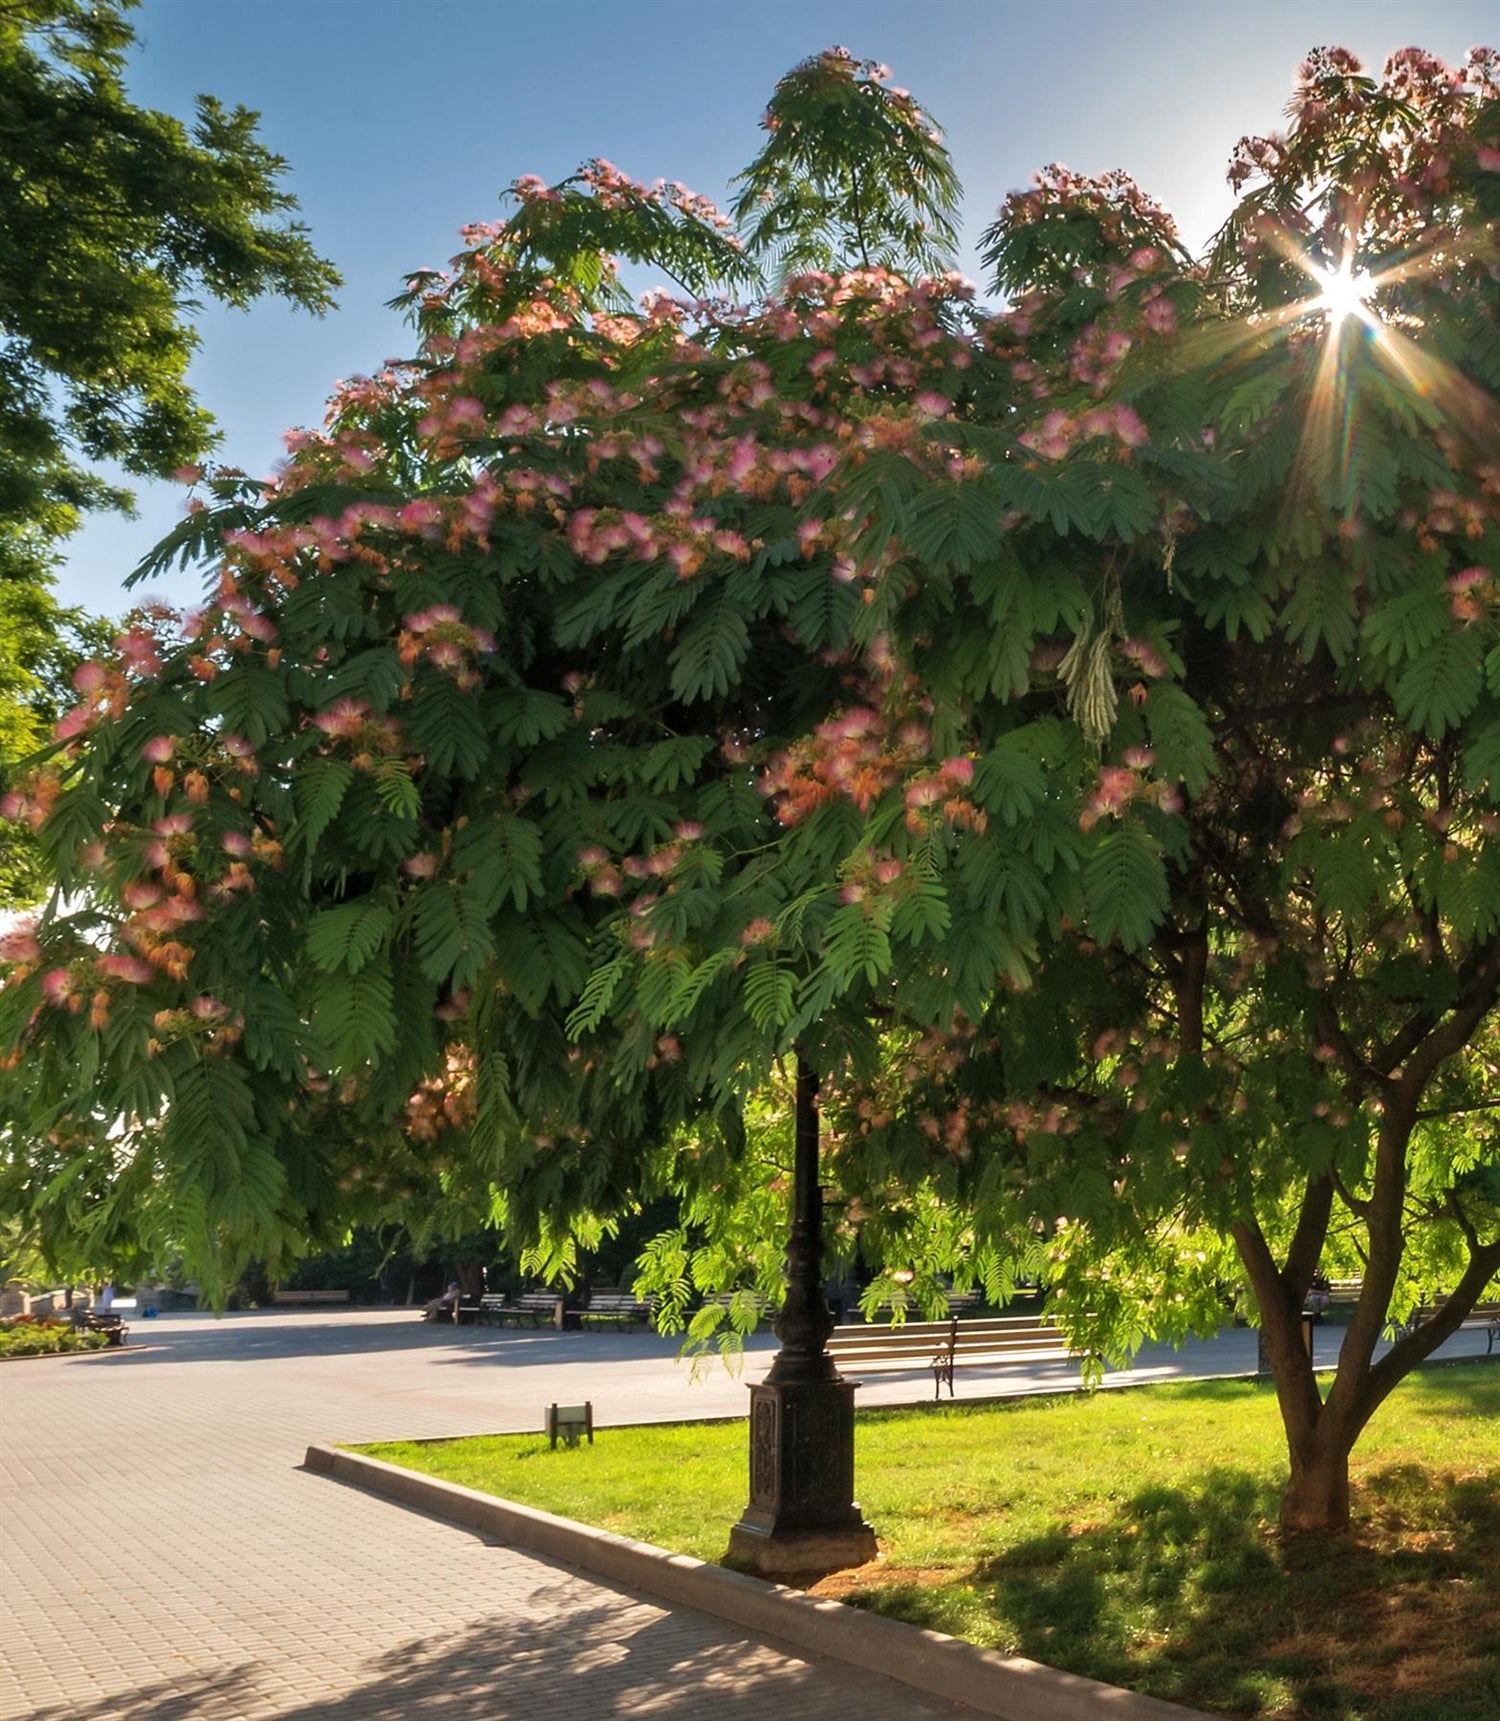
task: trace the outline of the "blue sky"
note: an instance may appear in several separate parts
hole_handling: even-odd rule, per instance
[[[500,213],[500,193],[521,173],[560,179],[587,157],[602,154],[639,179],[676,178],[717,201],[760,144],[758,121],[775,80],[796,61],[834,42],[887,64],[943,127],[966,193],[963,268],[980,279],[973,247],[1005,194],[1051,160],[1090,174],[1122,166],[1174,212],[1189,244],[1201,245],[1230,208],[1223,167],[1238,136],[1277,127],[1298,60],[1314,44],[1342,42],[1376,68],[1391,49],[1415,42],[1451,60],[1498,33],[1493,0],[874,0],[759,0],[741,5],[679,0],[143,0],[128,85],[135,101],[189,117],[198,90],[260,111],[262,140],[290,162],[288,179],[316,245],[345,275],[339,309],[320,321],[271,303],[242,314],[206,308],[192,381],[225,435],[219,457],[256,473],[271,470],[287,426],[317,424],[332,383],[411,349],[402,320],[383,307],[412,267],[443,264],[457,247],[459,226]],[[57,587],[61,600],[112,614],[128,606],[122,578],[181,514],[180,487],[141,487],[137,520],[96,520],[74,539]],[[189,572],[156,588],[178,604],[196,600],[199,580]]]

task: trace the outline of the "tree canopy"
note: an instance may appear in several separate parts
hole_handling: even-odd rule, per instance
[[[0,260],[0,512],[8,522],[46,520],[57,530],[59,514],[109,498],[85,463],[106,458],[139,475],[165,476],[211,444],[211,422],[194,401],[184,377],[195,342],[188,314],[198,293],[238,307],[265,293],[278,293],[315,312],[328,308],[338,276],[313,250],[301,225],[285,220],[296,201],[278,185],[287,165],[256,138],[254,113],[200,95],[194,125],[131,104],[122,83],[132,1],[22,0],[0,14],[0,145],[8,181]]]
[[[5,1193],[108,1237],[148,1198],[203,1271],[441,1191],[498,1213],[531,1242],[635,1201],[675,1142],[674,1175],[736,1158],[748,1099],[793,1048],[825,1077],[840,1179],[886,1255],[988,1276],[1041,1263],[1058,1299],[1109,1352],[1215,1320],[1235,1283],[1258,1303],[1289,1434],[1288,1523],[1338,1522],[1353,1439],[1399,1375],[1440,1343],[1500,1267],[1491,1089],[1500,958],[1497,302],[1500,118],[1493,53],[1456,70],[1409,49],[1372,80],[1340,49],[1304,66],[1285,137],[1244,140],[1232,169],[1245,197],[1206,259],[1187,256],[1166,213],[1120,173],[1090,181],[1053,166],[1007,202],[985,244],[1006,309],[986,313],[956,276],[922,277],[925,237],[900,223],[878,267],[849,256],[836,153],[805,218],[841,271],[804,270],[749,307],[698,296],[622,305],[601,241],[626,254],[669,241],[679,280],[740,268],[715,215],[678,189],[650,191],[601,162],[558,189],[517,181],[514,220],[472,231],[449,273],[413,278],[418,356],[346,386],[269,486],[213,474],[158,558],[203,557],[211,575],[202,611],[142,613],[109,659],[83,669],[52,760],[10,808],[35,824],[60,883],[42,922],[10,937],[0,1030],[15,1060]],[[1303,1353],[1296,1318],[1314,1271],[1340,1257],[1366,1286],[1325,1401]],[[913,124],[910,99],[843,54],[800,68],[860,119]],[[1438,1287],[1452,1299],[1376,1362],[1383,1325]],[[779,204],[785,125],[743,178]],[[795,257],[792,213],[766,251]],[[16,1146],[46,1141],[45,1176]]]
[[[29,676],[35,653],[63,650],[68,620],[55,610],[47,590],[61,543],[90,509],[129,507],[131,494],[98,470],[107,461],[136,476],[166,477],[213,446],[213,423],[188,387],[187,369],[196,344],[192,317],[203,295],[239,308],[270,292],[315,312],[328,309],[338,277],[289,215],[297,204],[279,185],[287,164],[259,142],[255,114],[201,95],[193,125],[131,103],[123,82],[133,0],[19,0],[0,9],[0,151],[6,188],[0,212],[0,579],[7,587],[5,627],[20,627],[5,656],[20,679],[0,687],[0,763],[16,761],[35,721],[49,722],[44,703],[33,713]],[[7,864],[6,891],[25,888],[36,900],[34,855]]]

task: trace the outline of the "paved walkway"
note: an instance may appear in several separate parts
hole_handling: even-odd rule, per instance
[[[770,1341],[758,1340],[738,1383],[717,1370],[694,1386],[656,1335],[517,1333],[429,1327],[397,1311],[165,1317],[132,1327],[141,1347],[94,1357],[45,1359],[0,1365],[0,1711],[4,1721],[399,1721],[415,1716],[578,1721],[609,1714],[719,1721],[912,1721],[961,1713],[841,1664],[817,1664],[690,1611],[674,1611],[300,1471],[307,1443],[538,1428],[545,1403],[591,1397],[602,1423],[743,1414],[746,1384],[768,1366]],[[1178,1356],[1146,1354],[1135,1372],[1239,1373],[1253,1363],[1253,1335],[1237,1332]],[[926,1396],[922,1380],[887,1379],[861,1393],[866,1404]],[[1005,1374],[1005,1389],[1042,1390],[1066,1383],[1066,1368]],[[970,1370],[960,1395],[980,1395],[1002,1384]]]

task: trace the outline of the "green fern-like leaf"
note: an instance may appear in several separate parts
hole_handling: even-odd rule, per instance
[[[890,933],[893,940],[915,945],[943,938],[953,921],[947,894],[939,880],[934,877],[918,875],[912,882],[907,894],[900,899],[891,915]]]
[[[926,564],[966,570],[995,552],[1005,509],[1003,498],[986,482],[950,482],[937,484],[917,494],[908,510],[904,536],[909,550]]]
[[[1256,585],[1247,582],[1242,584],[1226,584],[1208,593],[1203,604],[1203,617],[1210,626],[1221,628],[1230,641],[1236,641],[1242,631],[1258,645],[1271,636],[1275,621],[1275,611],[1269,599]]]
[[[443,882],[430,885],[419,897],[415,917],[416,948],[422,971],[429,979],[441,983],[448,981],[457,989],[473,985],[494,951],[494,942],[485,913],[470,893],[458,883]]]
[[[1303,564],[1294,572],[1292,590],[1282,612],[1282,626],[1291,642],[1299,648],[1304,660],[1310,660],[1322,645],[1338,663],[1346,659],[1356,639],[1357,621],[1353,572],[1347,565],[1329,558]]]
[[[226,731],[240,736],[257,747],[271,736],[285,732],[288,720],[288,703],[280,677],[253,659],[230,666],[210,684],[204,695],[207,708],[221,720]]]
[[[756,1027],[764,1031],[782,1027],[791,1019],[795,998],[795,978],[791,969],[769,954],[761,954],[746,966],[743,984],[745,1008]]]
[[[474,1076],[475,1116],[469,1132],[469,1140],[481,1166],[497,1178],[502,1172],[509,1153],[521,1134],[521,1123],[514,1103],[511,1070],[503,1053],[492,1044],[476,1051]]]
[[[467,693],[446,677],[435,673],[425,677],[413,699],[407,723],[411,740],[424,756],[429,770],[436,774],[472,778],[478,774],[486,757],[487,740],[480,703],[473,693]]]
[[[592,971],[577,1004],[567,1018],[566,1030],[570,1038],[576,1039],[596,1029],[605,1017],[617,987],[626,970],[626,956],[622,952]]]
[[[1419,657],[1452,626],[1446,595],[1436,586],[1425,585],[1403,590],[1371,611],[1362,626],[1363,638],[1370,648],[1392,666]]]
[[[526,688],[502,688],[487,695],[485,716],[493,734],[502,744],[529,747],[560,734],[571,720],[570,708],[560,696],[541,690]]]
[[[690,1019],[706,991],[734,965],[739,953],[733,948],[725,948],[714,952],[680,977],[668,1000],[662,1025],[668,1027],[680,1026]]]
[[[1145,705],[1145,716],[1159,774],[1170,782],[1181,782],[1190,794],[1197,795],[1205,788],[1215,772],[1214,735],[1199,706],[1184,689],[1172,682],[1160,681],[1153,684]]]
[[[1013,744],[1002,741],[980,760],[974,779],[976,796],[984,807],[1003,824],[1011,826],[1028,819],[1045,794],[1046,780],[1041,766],[1036,759]]]
[[[843,649],[848,643],[859,604],[859,594],[852,584],[834,579],[826,568],[797,569],[790,578],[798,594],[787,606],[787,616],[802,644],[811,649]]]
[[[371,774],[376,794],[385,810],[396,818],[409,821],[417,820],[421,810],[421,795],[412,777],[410,766],[402,759],[389,758],[376,762]]]
[[[308,926],[307,949],[314,963],[325,972],[358,973],[382,946],[392,924],[392,916],[388,905],[374,899],[367,898],[321,911]]]
[[[1098,840],[1085,861],[1083,880],[1090,930],[1101,943],[1118,943],[1128,951],[1146,948],[1168,907],[1169,895],[1162,856],[1152,837],[1139,825],[1127,822],[1109,831]]]
[[[1372,823],[1309,829],[1299,834],[1287,852],[1289,865],[1308,874],[1316,900],[1326,912],[1358,918],[1383,898],[1387,880],[1385,865],[1388,853],[1384,832],[1377,832]]]
[[[638,766],[640,780],[654,792],[669,794],[685,783],[690,783],[714,746],[713,737],[677,736],[655,744],[646,751]]]
[[[1463,773],[1465,783],[1471,789],[1483,792],[1492,803],[1500,801],[1500,719],[1488,723],[1468,742],[1464,750]]]
[[[1438,737],[1458,725],[1475,705],[1482,689],[1480,642],[1472,632],[1448,630],[1413,658],[1396,681],[1393,691],[1398,713],[1416,728]]]
[[[294,781],[294,800],[298,813],[288,837],[288,843],[310,853],[316,848],[318,841],[337,815],[354,776],[353,770],[345,761],[332,757],[316,757],[303,763]]]
[[[1119,465],[1102,466],[1080,461],[1077,480],[1081,499],[1088,512],[1091,531],[1096,538],[1113,537],[1128,542],[1155,527],[1159,507],[1150,487],[1139,473]]]
[[[393,988],[389,970],[382,965],[366,966],[357,973],[326,974],[314,993],[313,1024],[315,1032],[328,1049],[334,1070],[346,1070],[358,1066],[390,1050],[396,1043],[397,1029],[393,1006]]]
[[[890,967],[892,955],[886,917],[874,911],[879,905],[857,902],[841,906],[830,919],[825,946],[825,964],[840,987],[847,986],[860,974],[873,986]]]
[[[749,633],[744,612],[720,598],[700,606],[671,653],[671,685],[675,696],[689,703],[727,695],[738,676],[749,650]]]

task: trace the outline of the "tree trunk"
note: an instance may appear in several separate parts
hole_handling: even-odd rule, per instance
[[[1350,1514],[1349,1489],[1349,1456],[1352,1443],[1325,1437],[1310,1443],[1313,1450],[1293,1453],[1290,1479],[1281,1501],[1280,1520],[1283,1530],[1294,1533],[1332,1533],[1348,1528]]]

